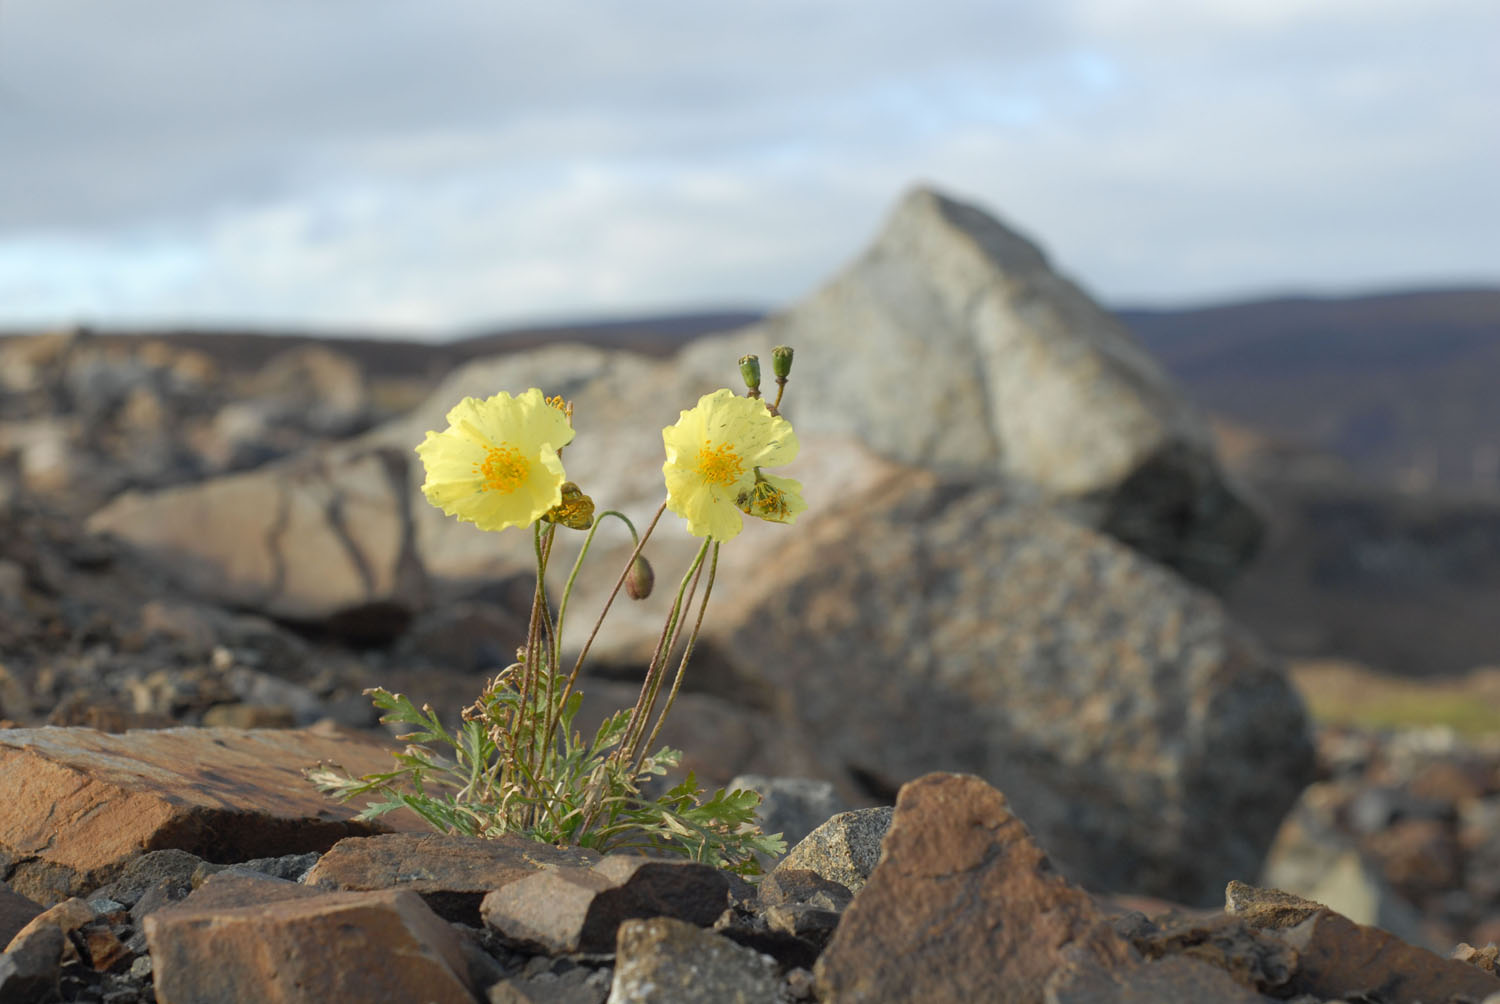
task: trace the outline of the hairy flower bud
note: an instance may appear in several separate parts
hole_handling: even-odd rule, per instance
[[[772,354],[772,366],[775,377],[779,380],[785,380],[789,375],[793,360],[794,352],[793,348],[785,345],[773,347]]]
[[[642,556],[637,556],[632,564],[630,571],[625,580],[625,590],[633,600],[643,600],[650,595],[654,586],[654,572],[649,562]]]
[[[747,354],[739,359],[738,363],[741,374],[752,397],[758,396],[761,379],[761,371],[758,356],[751,354]]]

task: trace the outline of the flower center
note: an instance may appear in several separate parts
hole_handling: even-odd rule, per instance
[[[483,480],[482,490],[491,490],[507,494],[514,492],[529,476],[529,465],[519,449],[506,445],[487,448],[484,461],[476,466],[476,471]]]
[[[698,455],[697,472],[709,483],[726,487],[738,481],[743,476],[743,464],[741,459],[729,444],[713,445],[711,441],[705,440],[704,446],[700,448]]]

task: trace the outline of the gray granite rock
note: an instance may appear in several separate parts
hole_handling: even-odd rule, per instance
[[[666,918],[629,920],[620,926],[616,949],[616,965],[608,1004],[698,1004],[707,1000],[727,1004],[777,1004],[779,983],[773,960],[685,922]]]
[[[508,883],[487,894],[480,907],[484,923],[514,945],[546,953],[609,952],[622,923],[633,918],[670,917],[702,927],[713,923],[730,905],[730,876],[713,867],[686,861],[650,859],[634,855],[615,854],[604,857],[593,868],[553,867]]]
[[[46,926],[33,931],[0,955],[0,1000],[20,1002],[46,1001],[59,983],[60,965],[66,939],[62,930],[55,926]]]
[[[412,542],[407,470],[415,461],[406,451],[375,449],[322,456],[310,455],[276,466],[153,493],[127,493],[112,501],[88,520],[90,531],[113,535],[147,554],[184,587],[220,603],[295,621],[331,621],[373,638],[398,633],[406,618],[425,604],[426,576]]]
[[[875,867],[880,855],[881,842],[891,822],[893,809],[885,806],[843,812],[832,817],[792,848],[772,872],[773,877],[804,870],[812,872],[855,893],[861,889]]]
[[[1053,267],[1039,247],[984,211],[925,187],[906,192],[869,248],[806,300],[741,333],[697,341],[681,355],[680,365],[705,375],[723,372],[724,359],[786,343],[797,349],[793,379],[807,379],[788,410],[800,430],[855,435],[881,455],[916,466],[975,473],[999,473],[1071,503],[1079,517],[1200,582],[1224,583],[1242,567],[1259,540],[1260,520],[1235,494],[1218,469],[1206,422],[1122,325]]]

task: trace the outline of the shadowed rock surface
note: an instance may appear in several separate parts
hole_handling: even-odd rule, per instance
[[[725,692],[762,694],[855,773],[891,790],[923,770],[959,767],[1002,785],[1064,871],[1094,889],[1142,891],[1186,902],[1215,903],[1229,878],[1255,873],[1280,821],[1312,773],[1313,750],[1300,702],[1272,659],[1225,615],[1218,601],[1116,543],[996,487],[944,481],[928,475],[898,479],[863,504],[801,525],[797,550],[742,583],[736,606],[721,610],[709,657],[728,668]],[[765,624],[782,625],[771,640]]]

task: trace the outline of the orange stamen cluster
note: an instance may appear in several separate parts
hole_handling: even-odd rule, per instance
[[[709,483],[724,487],[734,485],[743,475],[744,470],[742,460],[729,444],[721,444],[715,447],[710,440],[705,440],[704,446],[700,448],[698,455],[697,472]]]
[[[520,450],[507,445],[487,448],[485,459],[474,468],[483,481],[482,490],[489,490],[509,494],[515,491],[529,476],[530,466]]]

